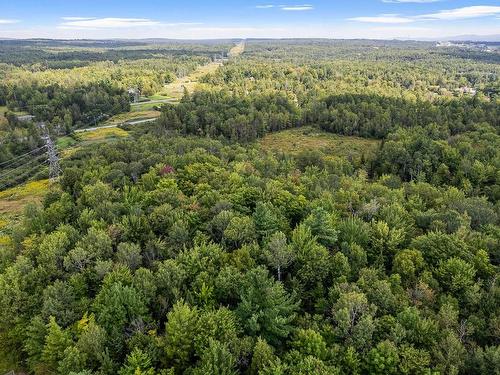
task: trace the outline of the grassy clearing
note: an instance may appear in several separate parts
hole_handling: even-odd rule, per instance
[[[375,140],[356,137],[341,136],[317,130],[311,127],[302,127],[269,134],[264,137],[259,143],[262,148],[267,151],[280,152],[295,154],[309,150],[319,150],[332,155],[351,158],[358,158],[364,155],[367,160],[371,159],[375,154],[379,146],[379,141]]]
[[[79,146],[75,146],[73,147],[67,148],[63,150],[60,152],[60,156],[63,158],[68,158],[70,157],[78,151],[78,150],[82,148]]]
[[[245,48],[245,43],[246,42],[242,41],[232,48],[231,49],[229,52],[229,57],[234,58],[232,57],[236,57],[240,55],[244,52]]]
[[[180,100],[184,94],[185,89],[191,93],[197,89],[203,87],[203,84],[199,82],[200,78],[208,74],[213,73],[223,64],[220,62],[210,62],[212,63],[200,66],[192,73],[184,77],[178,78],[173,82],[165,86],[161,93],[148,97],[152,100],[171,98]],[[236,57],[243,53],[245,48],[245,43],[243,40],[242,42],[233,47],[229,52],[229,57]]]
[[[105,128],[93,130],[94,131],[83,132],[79,134],[79,138],[83,141],[99,141],[124,138],[128,136],[128,132],[119,128],[115,127],[113,128]]]
[[[61,151],[73,146],[77,143],[77,142],[78,141],[73,138],[68,136],[64,136],[64,137],[57,138],[56,145],[57,143],[57,149]]]
[[[153,108],[159,107],[163,104],[161,103],[149,103],[145,102],[147,103],[142,103],[131,107],[131,111],[132,113],[139,112],[148,111],[152,111],[155,109]],[[159,99],[154,99],[157,100],[161,100]]]
[[[185,77],[179,78],[173,82],[166,85],[163,91],[165,93],[171,98],[181,99],[184,93],[184,87],[191,93],[200,85],[199,80],[202,77],[207,74],[215,72],[222,64],[219,62],[213,62],[206,65],[201,66],[194,71],[193,73]]]
[[[22,213],[25,206],[30,203],[38,203],[42,200],[48,189],[49,184],[48,180],[40,180],[26,183],[0,192],[0,238],[1,236],[1,232],[9,227],[11,223],[17,220],[17,219]],[[7,239],[2,238],[2,242]]]
[[[169,99],[169,96],[164,95],[160,94],[154,94],[156,95],[152,95],[147,98],[150,100],[162,100]]]
[[[1,230],[6,227],[7,227],[8,223],[9,224],[8,220],[5,219],[0,217],[0,230]]]
[[[160,112],[152,110],[147,110],[143,111],[138,111],[123,113],[114,116],[105,122],[103,125],[118,125],[127,122],[137,120],[152,118],[158,117],[160,116]]]
[[[29,114],[28,112],[24,111],[13,111],[9,110],[7,106],[0,106],[0,120],[1,118],[5,118],[4,116],[5,112],[11,112],[17,115],[24,115]]]

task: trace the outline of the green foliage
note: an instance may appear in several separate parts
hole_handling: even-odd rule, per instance
[[[368,373],[373,374],[394,374],[398,373],[398,368],[399,358],[398,351],[395,345],[389,341],[380,342],[376,347],[372,348],[368,354],[367,363],[367,369]]]
[[[324,360],[327,354],[327,349],[326,344],[324,340],[320,334],[310,329],[306,330],[302,329],[295,334],[295,338],[292,342],[292,347],[303,355],[312,356],[322,360]]]
[[[134,349],[127,357],[125,365],[119,370],[119,375],[154,375],[155,373],[154,369],[152,366],[152,362],[147,353],[143,353],[140,349]]]
[[[270,236],[279,230],[284,229],[282,225],[282,219],[277,211],[273,205],[269,203],[265,203],[259,202],[256,206],[254,214],[255,231],[261,240]]]
[[[242,283],[240,294],[241,299],[236,310],[236,313],[242,322],[246,332],[250,335],[255,336],[260,336],[270,343],[274,344],[278,344],[289,335],[292,329],[292,323],[296,316],[297,304],[294,300],[294,297],[289,295],[284,289],[282,284],[276,282],[268,276],[267,271],[261,268],[257,268],[248,272]]]
[[[57,369],[59,361],[63,359],[65,350],[71,345],[71,341],[69,333],[62,330],[60,326],[57,323],[54,317],[51,317],[47,326],[47,334],[45,338],[45,344],[41,353],[41,360],[45,363],[48,368],[53,370]]]
[[[180,301],[174,305],[172,310],[167,315],[167,321],[165,327],[165,340],[164,344],[165,358],[169,366],[173,366],[180,370],[187,368],[192,361],[194,353],[194,340],[196,333],[196,329],[198,317],[198,311],[192,308],[184,302]]]
[[[499,200],[498,76],[497,53],[485,53],[476,48],[434,48],[433,44],[410,42],[289,40],[285,41],[248,41],[244,55],[229,60],[201,80],[200,90],[187,93],[178,105],[165,105],[158,123],[128,127],[129,137],[106,142],[80,145],[61,160],[63,175],[40,202],[29,206],[20,221],[0,222],[0,367],[17,360],[18,370],[36,374],[261,374],[497,374],[500,321],[498,266],[500,261]],[[112,64],[85,61],[85,69],[57,71],[48,67],[55,61],[48,57],[44,66],[5,67],[8,85],[0,84],[0,104],[11,106],[45,103],[48,110],[35,111],[54,136],[84,124],[84,117],[100,109],[123,111],[123,89],[134,80],[147,91],[189,72],[217,48],[212,41],[202,48],[190,42],[183,58],[167,43],[154,50],[162,59],[143,60],[145,50],[112,41],[123,48],[101,51],[102,56],[129,56]],[[39,147],[36,126],[0,118],[0,136],[7,135],[8,148],[0,147],[0,163]],[[36,200],[45,181],[0,193],[0,215],[23,199]],[[47,41],[27,42],[26,49],[10,57],[19,62],[45,56]],[[478,91],[474,99],[455,90],[469,85]],[[97,56],[80,45],[74,56]],[[80,84],[60,83],[80,73]],[[105,75],[102,85],[94,80]]]
[[[239,247],[245,243],[248,243],[254,240],[256,236],[255,232],[255,228],[252,219],[246,216],[240,217],[233,217],[229,222],[223,233],[224,233],[224,239],[235,247]]]
[[[281,281],[282,271],[288,267],[292,263],[294,259],[294,254],[287,242],[286,236],[281,232],[276,232],[270,236],[266,248],[264,255],[268,264],[277,271],[277,277],[278,281]]]
[[[472,292],[476,272],[473,266],[461,259],[456,258],[452,258],[440,263],[437,273],[440,283],[444,290],[458,296],[465,296]]]
[[[233,356],[229,351],[226,346],[218,341],[211,340],[208,346],[202,355],[199,366],[192,372],[197,375],[207,374],[222,375],[235,375],[239,372],[236,371],[236,362]]]
[[[257,340],[253,350],[253,354],[251,363],[250,370],[252,374],[259,374],[273,367],[277,359],[275,355],[272,347],[263,339],[259,337]]]
[[[328,248],[332,248],[335,244],[337,240],[337,231],[335,228],[335,224],[333,215],[327,213],[321,208],[317,208],[302,222],[311,229],[311,233],[316,237],[318,242],[324,246]]]
[[[332,309],[332,313],[335,326],[335,334],[340,339],[356,348],[361,348],[369,345],[371,340],[374,329],[373,317],[375,306],[371,305],[365,295],[354,291],[350,292],[340,293],[339,297]]]
[[[146,307],[140,295],[135,288],[125,285],[119,282],[105,282],[98,295],[97,295],[93,304],[93,309],[96,314],[96,322],[105,329],[108,334],[110,347],[115,351],[119,353],[122,349],[124,339],[123,334],[124,330],[130,326],[134,320],[147,319],[146,311]]]

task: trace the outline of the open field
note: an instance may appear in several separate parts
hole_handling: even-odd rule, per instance
[[[29,203],[40,203],[48,188],[48,180],[40,180],[26,183],[0,192],[0,236],[3,229],[9,226],[13,220],[15,220],[18,216],[22,214],[24,207]]]
[[[240,55],[244,52],[245,48],[245,41],[242,41],[235,46],[229,51],[229,57],[231,58],[236,57]]]
[[[221,62],[212,62],[208,64],[198,67],[195,72],[187,76],[177,79],[173,82],[165,86],[163,92],[167,94],[170,98],[181,99],[184,93],[184,87],[189,92],[193,92],[199,84],[199,79],[205,75],[211,73],[215,72],[222,64]]]
[[[295,154],[308,150],[320,150],[326,153],[338,156],[356,158],[364,154],[367,159],[374,155],[379,145],[379,141],[370,139],[355,137],[341,136],[325,132],[309,127],[302,127],[269,134],[264,137],[259,143],[262,148],[267,151],[281,152]]]
[[[129,112],[139,112],[150,111],[154,111],[154,108],[161,106],[164,102],[159,102],[155,100],[151,102],[139,103],[131,106],[131,111]]]
[[[106,128],[98,129],[86,132],[79,133],[79,138],[83,141],[93,141],[91,142],[106,140],[117,139],[127,137],[128,133],[124,130],[117,127],[110,127]]]
[[[165,95],[158,94],[152,95],[147,98],[152,101],[161,100],[169,99],[169,97]]]
[[[200,66],[192,73],[184,77],[178,78],[173,82],[166,85],[162,93],[167,95],[167,98],[171,98],[180,100],[182,98],[185,88],[188,92],[192,92],[197,88],[203,85],[199,82],[200,78],[208,74],[213,73],[223,64],[219,60],[205,65]],[[245,42],[243,41],[231,48],[228,54],[231,57],[236,57],[243,53],[245,48]],[[152,98],[165,98],[165,95],[156,95],[149,98],[155,100]]]
[[[64,137],[59,137],[56,142],[57,144],[58,150],[63,150],[76,144],[77,142],[78,141],[69,136],[62,136]]]

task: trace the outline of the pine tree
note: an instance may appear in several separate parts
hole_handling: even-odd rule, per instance
[[[135,348],[127,357],[125,365],[119,370],[119,375],[154,375],[155,373],[150,356],[148,354],[137,348]]]
[[[203,375],[207,374],[216,375],[237,375],[238,373],[236,369],[236,362],[234,357],[227,348],[227,346],[215,340],[210,340],[209,345],[202,355],[200,365],[193,371],[194,375]]]
[[[178,301],[167,315],[167,322],[165,326],[165,336],[164,349],[168,366],[174,366],[180,370],[185,369],[191,363],[194,352],[194,340],[196,333],[196,325],[198,318],[198,311],[182,301]]]
[[[47,325],[47,335],[45,339],[45,345],[43,349],[41,358],[44,363],[51,369],[55,371],[58,365],[58,362],[64,358],[64,353],[65,349],[71,345],[71,340],[70,336],[68,332],[62,330],[60,326],[57,323],[54,317],[50,317],[49,322]]]

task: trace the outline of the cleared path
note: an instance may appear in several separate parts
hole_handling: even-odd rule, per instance
[[[131,107],[144,105],[148,104],[152,104],[171,103],[175,103],[179,100],[175,98],[169,98],[167,99],[161,99],[148,101],[136,102],[130,104],[131,106]]]
[[[145,119],[130,121],[124,122],[119,124],[107,125],[89,128],[75,130],[75,133],[87,132],[91,131],[100,130],[98,129],[114,128],[123,125],[136,125],[155,121],[159,118],[157,117],[153,118]]]
[[[212,62],[206,65],[198,67],[193,73],[183,78],[179,78],[172,83],[166,86],[167,89],[174,98],[153,100],[144,102],[131,103],[131,107],[149,104],[172,103],[178,103],[184,93],[184,87],[190,92],[192,92],[197,84],[199,79],[206,74],[215,72],[222,64],[221,62]],[[100,129],[112,128],[124,125],[136,125],[155,121],[158,117],[153,118],[130,121],[127,121],[122,123],[75,130],[75,133],[94,131]],[[235,46],[229,51],[229,57],[235,57],[241,55],[245,49],[245,41],[243,40]]]

